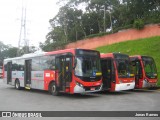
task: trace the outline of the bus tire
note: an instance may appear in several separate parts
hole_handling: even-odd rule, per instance
[[[20,88],[20,83],[18,79],[16,79],[15,82],[15,89],[20,90],[21,86]]]
[[[49,92],[54,96],[58,96],[59,94],[58,90],[56,86],[55,82],[51,82],[53,83],[50,83],[49,88]]]

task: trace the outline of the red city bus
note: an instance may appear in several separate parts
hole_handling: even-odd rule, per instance
[[[100,91],[102,87],[102,82],[100,62],[100,54],[99,52],[94,50],[78,49],[65,49],[67,50],[62,50],[37,54],[30,54],[20,57],[5,59],[4,62],[4,82],[7,84],[14,85],[16,89],[21,89],[19,88],[23,87],[27,89],[34,89],[47,90],[53,95],[58,95],[59,92],[64,92],[72,94],[74,93],[78,93],[93,92]]]
[[[103,90],[115,91],[119,91],[124,90],[134,89],[135,85],[134,75],[132,74],[131,73],[131,67],[129,61],[129,56],[125,54],[117,53],[108,53],[106,54],[101,54],[101,60],[102,72],[103,80],[102,78],[103,84]]]
[[[133,71],[135,75],[135,88],[144,88],[155,87],[158,80],[157,73],[156,65],[153,58],[149,56],[145,56],[137,55],[135,56],[130,56],[130,59],[132,66]]]

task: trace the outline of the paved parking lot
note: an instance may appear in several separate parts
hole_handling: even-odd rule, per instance
[[[54,96],[50,95],[47,91],[31,90],[17,90],[12,86],[4,84],[0,78],[0,111],[160,111],[160,90],[142,90],[126,91],[113,93],[109,92],[103,92],[88,94],[83,95],[77,94],[76,95],[62,94],[59,96]]]

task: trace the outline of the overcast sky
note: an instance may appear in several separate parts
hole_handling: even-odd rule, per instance
[[[6,0],[0,0],[0,41],[1,41],[5,44],[10,44],[17,47],[18,45],[20,30],[21,21],[22,7],[22,1],[23,1],[24,5],[26,5],[27,10],[26,11],[26,24],[27,38],[29,41],[30,45],[32,45],[39,46],[39,42],[44,42],[46,34],[49,32],[49,27],[50,27],[49,23],[49,19],[53,18],[58,12],[59,5],[56,5],[57,0]]]

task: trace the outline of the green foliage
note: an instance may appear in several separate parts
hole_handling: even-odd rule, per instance
[[[160,23],[160,4],[159,0],[105,0],[59,0],[58,4],[61,4],[59,11],[55,17],[49,20],[50,23],[52,27],[52,30],[47,34],[45,42],[40,44],[41,48],[45,51],[57,49],[54,47],[58,47],[58,49],[66,43],[74,42],[81,39],[100,36],[108,34],[106,31],[108,29],[112,29],[112,32],[116,32],[122,29],[126,29],[131,28],[141,29],[143,28],[145,24],[156,23]]]
[[[133,26],[135,28],[139,30],[144,28],[144,23],[142,19],[137,19],[139,20],[135,20]]]
[[[6,45],[0,41],[0,66],[2,66],[3,62],[4,59],[8,58],[12,58],[17,56],[17,51],[21,51],[20,52],[21,55],[26,54],[24,52],[26,48],[28,49],[29,49],[29,53],[32,53],[36,51],[38,49],[34,46],[31,46],[28,48],[28,46],[24,46],[22,49],[16,48],[18,47],[13,47],[9,45]]]
[[[40,47],[43,51],[47,52],[60,49],[64,49],[64,46],[69,43],[61,41],[60,41],[58,42],[47,44],[40,43]]]
[[[2,66],[3,62],[4,59],[10,57],[15,57],[17,53],[18,48],[10,46],[3,44],[0,40],[0,66]]]
[[[118,32],[118,31],[127,29],[132,28],[133,25],[131,24],[129,24],[122,27],[119,27],[114,29],[113,32],[114,33]]]
[[[21,56],[25,54],[32,53],[33,53],[37,51],[39,49],[34,46],[24,46],[20,49],[15,47],[11,48],[13,47],[9,48],[9,52],[10,50],[11,52],[10,52],[7,53],[11,55],[9,56],[10,58],[14,57],[18,56],[16,57]],[[11,50],[13,49],[15,51],[13,54]],[[17,53],[18,50],[18,55]]]
[[[85,37],[87,38],[84,39],[90,38],[99,37],[110,34],[115,33],[121,30],[132,28],[132,25],[125,25],[127,26],[120,27],[113,30],[113,33],[112,31],[108,32],[104,32],[96,34],[92,34]]]
[[[111,34],[111,32],[103,32],[101,33],[88,35],[85,39],[90,38],[98,37],[103,36],[109,34]]]
[[[158,72],[158,76],[159,80],[158,84],[160,85],[160,61],[159,63],[160,59],[160,55],[159,53],[160,49],[159,44],[160,46],[160,36],[156,36],[158,37],[153,37],[149,38],[136,40],[132,41],[123,42],[110,45],[97,48],[97,50],[98,50],[102,53],[117,52],[126,53],[124,54],[133,55],[145,55],[152,56],[154,59],[155,60]]]

